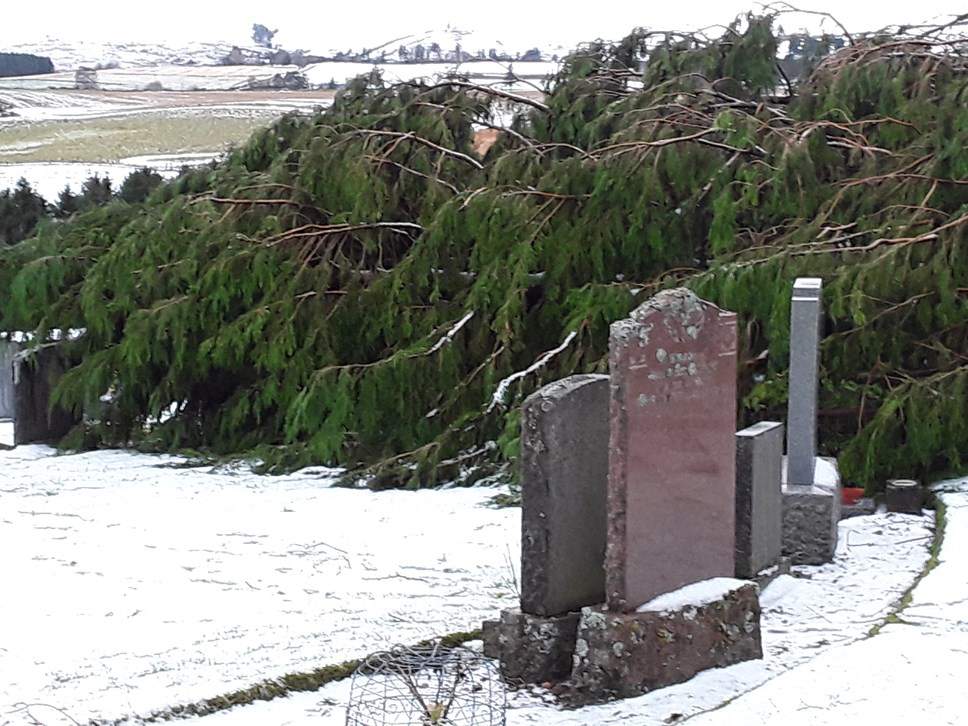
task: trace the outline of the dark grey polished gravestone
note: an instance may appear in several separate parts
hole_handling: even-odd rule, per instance
[[[761,422],[736,433],[736,578],[752,578],[763,570],[777,563],[781,556],[782,542],[782,490],[783,425],[778,422]]]

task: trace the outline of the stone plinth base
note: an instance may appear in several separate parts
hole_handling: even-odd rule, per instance
[[[783,497],[783,555],[789,557],[793,565],[811,565],[822,564],[832,561],[836,548],[838,527],[841,511],[840,478],[835,459],[817,458],[815,464],[815,483],[811,485],[787,484],[786,469],[784,465],[782,493]]]
[[[603,606],[583,608],[579,624],[571,682],[571,696],[576,704],[636,696],[655,689],[686,681],[701,671],[762,657],[758,589],[755,584],[729,580],[736,587],[699,604],[674,604],[666,610],[661,604],[662,597],[655,600],[657,609],[644,612],[619,613],[605,610]],[[689,601],[688,588],[682,588],[683,601]]]
[[[499,661],[501,673],[506,680],[532,683],[555,682],[567,679],[572,667],[572,658],[575,647],[579,612],[547,617],[509,610],[501,612],[500,621],[486,621],[483,625],[484,654]]]

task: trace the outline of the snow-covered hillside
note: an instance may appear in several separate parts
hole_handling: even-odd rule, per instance
[[[447,27],[387,38],[376,37],[364,47],[289,47],[283,43],[272,49],[251,45],[240,46],[226,41],[164,44],[83,40],[62,41],[51,37],[43,41],[13,44],[0,47],[0,51],[32,54],[51,58],[57,71],[72,71],[82,68],[128,68],[169,65],[220,65],[237,49],[245,61],[270,63],[278,53],[347,61],[414,62],[448,62],[489,58],[507,61],[549,61],[565,55],[569,49],[552,44],[519,46],[510,45],[491,35]]]

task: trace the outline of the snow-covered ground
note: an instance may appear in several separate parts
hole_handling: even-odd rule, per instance
[[[360,657],[389,646],[476,627],[516,603],[520,510],[488,507],[494,488],[375,493],[331,487],[333,471],[310,469],[280,477],[257,476],[244,467],[186,468],[182,459],[114,451],[61,456],[41,445],[0,451],[0,725],[67,724],[92,718],[118,719],[212,697],[267,679]],[[882,514],[842,521],[837,558],[827,566],[796,568],[796,577],[781,576],[762,593],[764,659],[704,673],[691,681],[638,698],[572,711],[560,709],[542,689],[510,694],[508,724],[676,723],[695,714],[697,723],[849,723],[834,715],[875,712],[879,723],[951,723],[953,682],[968,664],[968,588],[964,576],[968,544],[968,495],[954,485],[946,496],[950,520],[940,565],[918,587],[901,620],[868,639],[870,628],[884,622],[927,563],[934,518]],[[215,726],[343,724],[350,685],[345,680],[316,691],[246,706],[204,717]],[[926,699],[938,700],[927,720],[900,721],[897,714],[928,707]],[[0,443],[10,436],[10,424],[0,424]]]
[[[560,64],[556,62],[504,62],[492,60],[473,60],[468,62],[396,63],[353,61],[326,61],[300,67],[291,65],[229,66],[148,66],[100,70],[93,76],[97,89],[110,92],[155,91],[183,92],[198,91],[232,91],[247,90],[274,77],[294,73],[303,75],[312,88],[338,87],[359,76],[378,71],[388,83],[418,80],[431,82],[450,77],[459,76],[484,85],[500,85],[503,89],[516,91],[541,90],[544,81],[558,71]],[[74,72],[60,72],[41,75],[0,78],[0,89],[12,91],[72,90],[78,88]],[[511,75],[528,81],[508,84]]]
[[[203,91],[147,91],[113,92],[74,90],[73,86],[61,89],[26,90],[14,88],[5,88],[0,80],[0,101],[14,114],[0,119],[0,129],[20,123],[72,120],[87,120],[149,114],[163,114],[169,116],[225,116],[256,115],[271,118],[290,111],[310,111],[317,106],[328,106],[332,100],[332,93],[305,91],[298,92],[278,91]]]
[[[248,56],[271,55],[273,51],[250,43],[181,41],[173,39],[165,43],[128,42],[48,38],[42,42],[13,43],[4,46],[4,51],[26,53],[50,58],[57,72],[73,71],[81,68],[124,69],[163,66],[220,66],[237,44]],[[443,60],[456,57],[457,47],[472,57],[493,52],[502,57],[515,58],[535,48],[544,60],[565,56],[575,46],[556,42],[507,43],[492,35],[447,27],[427,29],[418,33],[395,34],[389,37],[374,35],[365,42],[370,58],[391,63],[412,60],[418,46],[422,46],[428,60]],[[333,58],[341,52],[363,52],[363,46],[335,48],[327,44],[320,45],[318,34],[312,33],[305,44],[285,42],[286,47],[294,53],[297,49],[305,54]],[[261,66],[249,65],[250,72],[259,72]],[[399,49],[405,49],[406,57],[401,57]],[[621,33],[626,34],[632,29],[631,25]]]
[[[83,182],[95,174],[109,177],[116,190],[129,174],[147,165],[166,177],[174,177],[184,165],[196,166],[221,156],[221,151],[197,152],[142,155],[97,163],[65,161],[18,161],[66,134],[74,134],[80,147],[90,136],[99,133],[94,125],[91,131],[61,128],[56,122],[95,122],[99,119],[141,116],[151,119],[219,117],[264,119],[266,125],[286,112],[310,112],[315,108],[328,106],[332,101],[332,92],[160,92],[126,93],[56,90],[5,90],[0,87],[0,103],[10,108],[16,115],[0,119],[0,168],[0,190],[12,189],[22,177],[49,202],[54,203],[66,185],[79,194]],[[39,124],[45,131],[37,131],[32,141],[4,142],[3,130]]]
[[[155,155],[129,158],[117,163],[55,162],[40,162],[20,164],[0,164],[0,191],[13,188],[21,178],[26,179],[34,190],[50,203],[57,203],[59,193],[67,186],[76,194],[80,192],[84,182],[96,174],[102,178],[109,177],[113,189],[119,189],[124,180],[132,173],[146,166],[152,168],[165,178],[175,178],[183,165],[196,166],[218,157],[216,153],[203,155]]]

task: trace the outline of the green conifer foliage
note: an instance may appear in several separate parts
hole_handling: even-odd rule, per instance
[[[608,326],[658,290],[681,284],[741,316],[740,424],[785,414],[790,288],[796,275],[824,277],[827,318],[823,352],[820,438],[825,454],[839,454],[845,482],[876,488],[889,476],[920,476],[961,467],[968,456],[965,405],[968,339],[966,227],[968,220],[968,114],[963,105],[968,69],[961,44],[941,36],[862,38],[816,61],[808,78],[788,82],[776,69],[775,17],[745,16],[715,39],[638,31],[616,45],[590,44],[569,57],[539,100],[457,82],[389,85],[373,74],[343,88],[332,107],[311,117],[287,115],[217,165],[187,172],[136,207],[113,205],[84,212],[0,253],[0,324],[8,329],[86,328],[71,350],[77,363],[56,391],[63,403],[88,410],[98,421],[86,441],[167,450],[186,448],[259,455],[272,470],[319,462],[346,465],[378,487],[429,485],[515,460],[520,400],[542,384],[573,373],[606,371]],[[510,106],[516,117],[483,158],[474,151],[474,129],[497,125]]]

